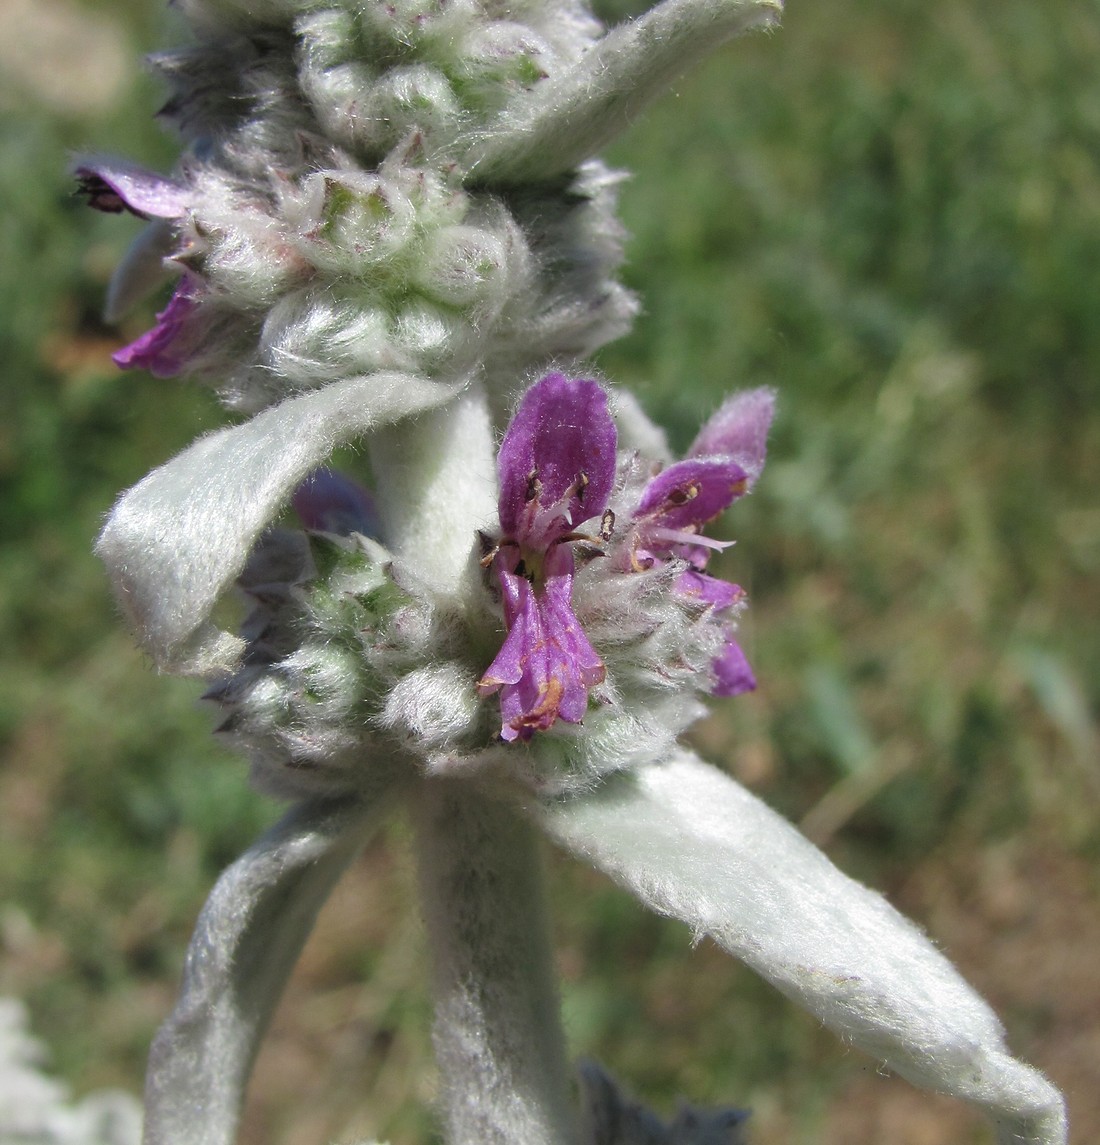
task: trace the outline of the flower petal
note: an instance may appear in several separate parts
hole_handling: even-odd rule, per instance
[[[562,514],[569,516],[557,531],[563,533],[591,517],[601,515],[607,505],[615,474],[616,432],[604,390],[595,381],[569,378],[552,372],[526,391],[501,444],[498,460],[500,483],[500,522],[504,534],[524,541],[524,511],[532,502],[531,476],[539,480],[538,503],[545,510],[561,505]],[[544,550],[549,536],[531,538],[532,546]],[[582,474],[588,482],[579,492],[572,492]],[[549,532],[544,525],[539,534]]]
[[[568,560],[569,571],[550,576],[542,590],[535,590],[525,578],[501,569],[499,576],[506,603],[507,635],[502,648],[478,684],[482,697],[501,691],[502,738],[508,741],[530,738],[535,730],[547,730],[559,719],[576,724],[582,721],[587,710],[588,688],[603,681],[606,669],[584,633],[571,607],[572,559],[565,546],[555,546],[562,554],[559,560]]]
[[[1007,1054],[999,1020],[926,936],[877,894],[845,876],[789,823],[729,778],[685,752],[669,764],[644,767],[632,776],[616,777],[592,795],[541,804],[535,812],[552,838],[610,875],[657,912],[683,920],[700,936],[709,935],[833,1029],[912,1083],[972,1102],[994,1120],[1001,1145],[1065,1145],[1066,1127],[1063,1099],[1044,1077]]]
[[[711,606],[718,611],[728,608],[744,600],[745,594],[741,587],[732,583],[692,569],[688,569],[681,573],[674,582],[674,587],[677,592]]]
[[[135,485],[117,502],[98,541],[97,552],[107,565],[121,605],[138,634],[140,641],[161,667],[199,676],[231,665],[241,648],[240,642],[207,622],[216,600],[244,565],[252,545],[306,475],[325,460],[336,445],[416,412],[446,403],[461,387],[394,372],[351,378],[285,401],[242,424],[209,434]]]
[[[377,790],[368,799],[300,804],[221,875],[199,918],[186,958],[181,992],[176,1008],[160,1029],[151,1048],[146,1087],[144,1145],[172,1145],[200,1141],[207,1145],[232,1145],[244,1091],[260,1041],[288,977],[332,887],[366,841],[397,787],[391,772],[380,767]]]
[[[176,219],[186,214],[191,194],[189,189],[173,180],[125,160],[113,158],[109,159],[87,159],[76,166],[74,173],[79,182],[78,191],[87,196],[89,205],[97,210],[113,213],[129,212],[143,218]]]
[[[759,477],[765,463],[767,435],[775,413],[775,391],[767,386],[732,395],[705,424],[688,451],[688,457],[727,456],[738,462],[747,474],[750,488]]]
[[[636,520],[650,526],[682,531],[700,527],[716,517],[747,490],[747,475],[740,465],[727,458],[688,458],[669,466],[647,482],[636,515]]]
[[[189,330],[189,322],[198,306],[198,293],[202,290],[196,280],[185,276],[172,295],[164,310],[157,313],[155,325],[131,343],[111,355],[113,360],[121,369],[142,368],[159,378],[172,377],[181,372],[196,347],[195,343],[201,335],[193,326]]]
[[[735,638],[731,627],[728,632],[727,640],[723,652],[713,661],[712,668],[716,681],[711,691],[712,695],[719,697],[733,697],[756,689],[757,683],[754,673],[739,643]]]

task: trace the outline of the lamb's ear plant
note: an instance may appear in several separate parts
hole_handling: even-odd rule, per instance
[[[92,206],[149,221],[114,278],[107,307],[114,315],[170,277],[174,288],[153,329],[116,354],[118,364],[209,383],[243,420],[201,439],[121,497],[98,544],[141,646],[164,669],[202,677],[225,715],[219,731],[248,753],[257,785],[293,804],[281,822],[221,876],[196,926],[178,1005],[152,1046],[146,1096],[147,1145],[229,1145],[253,1060],[278,996],[327,894],[387,811],[403,803],[414,826],[427,934],[434,962],[441,1115],[449,1145],[577,1145],[741,1141],[743,1115],[686,1108],[668,1126],[624,1097],[597,1066],[583,1068],[579,1101],[565,1060],[540,881],[540,834],[601,869],[651,907],[707,934],[888,1069],[985,1110],[1003,1144],[1065,1141],[1063,1102],[1046,1080],[1006,1052],[1000,1022],[924,935],[873,892],[847,878],[774,811],[676,742],[712,695],[733,696],[756,685],[735,635],[743,591],[707,572],[710,523],[760,479],[775,395],[759,388],[731,396],[679,460],[631,397],[592,377],[582,360],[631,325],[637,302],[616,280],[623,238],[614,210],[618,175],[592,157],[683,69],[730,36],[776,23],[779,0],[666,0],[637,20],[606,32],[579,0],[177,0],[195,41],[152,61],[172,91],[162,115],[179,129],[187,150],[169,177],[101,156],[81,161],[77,174]],[[360,443],[369,459],[371,492],[325,465],[341,444]],[[251,605],[240,632],[219,629],[213,609],[235,582]],[[276,523],[291,505],[299,526]]]

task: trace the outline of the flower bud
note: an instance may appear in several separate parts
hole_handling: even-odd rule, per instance
[[[467,359],[475,349],[478,341],[476,332],[463,317],[425,299],[415,299],[401,309],[394,322],[392,330],[392,344],[394,353],[411,368],[433,375],[447,368],[460,371],[467,365]]]
[[[389,692],[379,721],[381,725],[415,742],[420,750],[441,747],[466,733],[484,714],[475,692],[470,686],[470,671],[454,661],[417,668],[402,677]]]
[[[435,232],[426,239],[422,256],[414,270],[414,282],[431,297],[454,306],[471,306],[484,302],[495,310],[504,302],[508,292],[509,258],[503,242],[489,230],[472,226],[452,226]]]
[[[291,389],[311,387],[351,374],[396,367],[396,354],[391,344],[389,316],[384,308],[370,301],[367,295],[361,301],[310,286],[283,297],[270,311],[263,325],[258,350],[260,368],[286,381]]]
[[[303,186],[304,193],[315,206],[312,217],[300,221],[302,232],[296,240],[296,248],[316,268],[335,277],[379,275],[381,264],[396,257],[413,238],[417,219],[414,205],[393,182],[373,173],[361,172],[325,172],[308,177]],[[394,268],[389,277],[399,279],[402,268]]]
[[[455,83],[467,108],[483,113],[497,111],[518,92],[527,90],[549,75],[556,61],[552,50],[546,41],[528,26],[507,21],[494,21],[473,26],[459,44]]]
[[[369,42],[380,39],[406,53],[430,46],[434,48],[437,56],[447,51],[447,45],[456,43],[458,31],[466,24],[483,17],[477,0],[388,0],[384,3],[369,3],[362,5],[362,14],[364,37]]]

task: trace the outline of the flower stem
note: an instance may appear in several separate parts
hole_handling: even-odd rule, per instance
[[[532,828],[511,809],[466,780],[431,779],[417,788],[412,814],[417,836],[420,876],[429,941],[433,953],[436,1001],[435,1046],[442,1077],[441,1101],[448,1145],[576,1145],[577,1135],[572,1114],[557,993],[544,908],[540,854]]]
[[[384,543],[412,570],[441,595],[461,595],[478,572],[475,557],[478,528],[492,528],[496,517],[495,442],[485,393],[472,387],[443,409],[403,421],[371,440],[371,461],[384,520]]]

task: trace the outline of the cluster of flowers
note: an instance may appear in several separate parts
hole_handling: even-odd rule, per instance
[[[569,379],[555,372],[532,386],[522,399],[499,450],[499,530],[484,535],[485,590],[461,607],[378,544],[375,506],[359,486],[327,469],[310,476],[293,500],[306,531],[271,530],[253,553],[239,583],[256,605],[244,628],[248,644],[238,669],[207,693],[231,710],[221,729],[253,756],[257,781],[283,794],[354,789],[367,744],[414,755],[430,774],[499,765],[548,791],[593,784],[602,774],[667,754],[677,735],[701,713],[700,694],[734,696],[755,686],[752,674],[733,632],[743,590],[704,571],[711,552],[726,546],[703,535],[702,528],[752,487],[762,468],[774,401],[768,390],[747,391],[730,399],[706,425],[681,462],[617,449],[617,433],[605,390],[595,381]],[[477,700],[499,692],[502,719]],[[503,644],[488,666],[486,650],[503,630]],[[519,740],[528,748],[501,752],[501,744]]]

